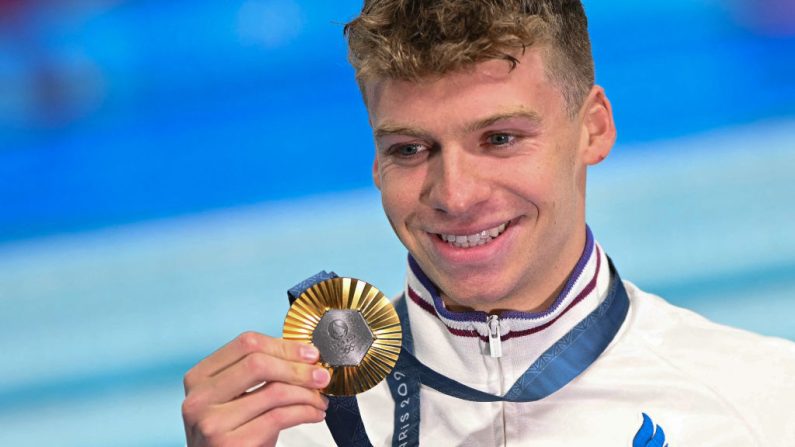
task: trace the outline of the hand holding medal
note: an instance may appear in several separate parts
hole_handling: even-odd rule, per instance
[[[393,306],[381,291],[366,282],[351,278],[336,277],[316,283],[301,293],[293,303],[286,316],[283,331],[283,338],[314,345],[320,352],[320,363],[331,372],[331,382],[322,392],[334,396],[350,396],[366,391],[380,382],[391,372],[397,361],[401,348],[402,332],[399,318]]]
[[[350,396],[370,389],[390,374],[397,361],[402,345],[402,330],[397,312],[387,298],[376,288],[362,281],[321,272],[291,289],[288,294],[293,302],[285,320],[283,340],[254,332],[243,333],[197,364],[185,376],[185,398],[182,409],[188,443],[192,446],[235,445],[243,444],[274,445],[282,430],[302,424],[319,422],[325,419],[331,402],[317,391],[330,396]],[[347,446],[352,438],[346,438]]]

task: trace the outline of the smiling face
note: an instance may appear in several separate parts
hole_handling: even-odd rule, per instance
[[[448,306],[462,306],[479,310],[508,309],[530,311],[545,307],[578,261],[585,243],[585,167],[603,160],[616,138],[610,106],[601,89],[595,86],[575,118],[568,114],[561,90],[545,77],[544,52],[537,47],[525,51],[514,70],[502,60],[486,61],[466,70],[415,82],[388,79],[366,82],[364,90],[376,140],[376,159],[373,172],[387,216],[397,235],[427,275],[439,287]]]

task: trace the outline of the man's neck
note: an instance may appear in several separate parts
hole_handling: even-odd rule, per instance
[[[512,300],[507,296],[505,300],[501,300],[504,304],[497,306],[488,305],[471,307],[460,305],[442,293],[441,297],[447,309],[454,312],[462,312],[481,311],[493,315],[499,315],[505,312],[511,312],[516,311],[532,313],[542,312],[548,309],[555,301],[563,289],[568,278],[567,274],[559,283],[556,289],[545,298],[535,299],[531,297],[518,299],[516,305],[509,304]]]

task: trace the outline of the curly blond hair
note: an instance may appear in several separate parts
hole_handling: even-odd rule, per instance
[[[345,25],[344,31],[349,47],[349,59],[355,70],[357,81],[362,85],[367,80],[381,78],[416,80],[427,76],[442,75],[489,59],[504,59],[514,67],[519,62],[517,56],[533,45],[543,46],[547,51],[546,76],[558,85],[565,99],[568,111],[573,114],[578,110],[594,83],[594,67],[585,13],[580,0],[365,0],[360,15]]]

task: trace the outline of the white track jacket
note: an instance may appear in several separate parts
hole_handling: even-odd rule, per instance
[[[431,446],[595,446],[750,447],[795,447],[795,344],[715,324],[690,311],[675,306],[624,281],[631,305],[620,329],[601,356],[562,389],[538,401],[526,403],[478,403],[451,397],[425,386],[421,388],[420,444]],[[416,357],[430,368],[474,389],[503,396],[520,375],[543,353],[605,299],[610,279],[607,257],[589,235],[589,242],[567,286],[548,311],[537,314],[515,314],[499,320],[501,357],[491,357],[488,322],[481,316],[446,310],[435,291],[424,287],[429,281],[410,258],[404,296],[407,301]],[[386,381],[357,397],[365,429],[374,446],[392,446],[395,406]],[[324,423],[299,426],[283,432],[278,443],[284,446],[334,446],[334,441]],[[656,434],[654,442],[632,444],[644,421],[644,413]]]

